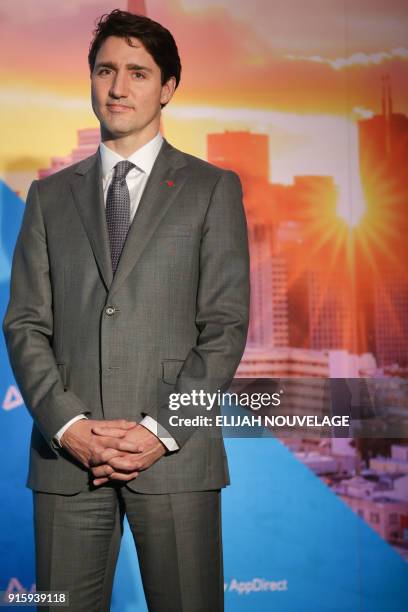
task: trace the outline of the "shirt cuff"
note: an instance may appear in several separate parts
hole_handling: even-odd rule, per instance
[[[61,439],[66,430],[73,424],[78,421],[83,419],[87,419],[87,418],[84,414],[80,414],[70,420],[55,434],[54,439],[60,447],[62,447],[61,443]]]
[[[153,433],[164,445],[169,451],[176,451],[180,448],[175,439],[170,435],[168,431],[164,428],[155,420],[151,417],[147,415],[142,420],[139,424],[143,426]]]

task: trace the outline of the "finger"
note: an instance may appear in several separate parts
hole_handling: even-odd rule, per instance
[[[113,467],[108,464],[104,464],[104,465],[97,466],[92,468],[91,471],[94,477],[100,477],[109,476],[115,471]]]
[[[112,471],[119,470],[120,472],[129,473],[139,469],[139,465],[137,462],[129,460],[129,458],[123,457],[112,458],[109,462],[109,466],[112,466]]]
[[[89,467],[96,467],[108,463],[109,459],[120,456],[124,456],[124,453],[121,451],[107,447],[101,446],[93,451],[89,460]]]
[[[130,473],[117,472],[114,472],[110,475],[109,480],[113,480],[128,481],[136,478],[139,474],[138,470]]]
[[[114,457],[124,456],[122,452],[118,450],[109,448],[106,448],[105,450],[100,453],[100,463],[104,464],[110,462],[108,461]]]
[[[126,433],[126,430],[115,427],[105,427],[95,426],[93,427],[92,428],[92,432],[97,435],[106,436],[117,437],[121,437],[119,438],[125,437]]]
[[[100,436],[98,439],[98,444],[106,448],[112,449],[119,450],[120,438],[111,437],[107,436]]]
[[[144,450],[142,446],[140,446],[140,443],[128,441],[129,440],[120,440],[118,447],[119,450],[128,452],[133,453],[140,453]]]
[[[107,483],[105,482],[109,482],[109,479],[107,478],[101,478],[93,480],[93,484],[96,486],[98,486]]]

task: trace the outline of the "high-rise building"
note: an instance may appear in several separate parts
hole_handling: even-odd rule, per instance
[[[127,10],[132,13],[140,15],[146,15],[146,4],[144,0],[128,0],[127,6]]]
[[[299,349],[290,347],[267,349],[248,346],[245,352],[236,374],[237,377],[246,378],[288,378],[292,377],[301,378],[316,378],[321,379],[330,377],[329,352]]]
[[[266,224],[249,220],[248,227],[248,232],[250,251],[250,276],[251,280],[250,313],[250,321],[248,333],[248,345],[267,348],[289,346],[288,329],[287,284],[285,260],[281,257],[273,253],[273,236],[271,228]]]
[[[408,365],[408,280],[406,274],[402,275],[400,271],[390,268],[385,275],[374,284],[374,308],[376,355],[380,365],[387,365],[398,364],[404,366]]]
[[[268,135],[252,133],[248,131],[224,131],[226,132],[209,134],[207,138],[207,157],[209,162],[226,169],[231,169],[238,173],[244,183],[251,181],[256,181],[260,180],[269,183],[269,166]]]
[[[408,230],[408,116],[394,112],[389,76],[384,76],[382,84],[382,113],[359,122],[359,149],[361,177],[367,204],[366,222],[376,239],[367,245],[370,250],[370,261],[365,264],[359,261],[356,271],[356,281],[358,288],[357,301],[359,317],[359,350],[374,351],[380,366],[388,366],[395,363],[403,367],[408,365],[408,276],[405,268],[408,257],[408,242],[406,238]],[[361,261],[365,254],[361,250]]]
[[[376,377],[378,371],[374,357],[370,354],[360,355],[351,354],[345,350],[337,351],[301,349],[291,347],[271,349],[266,350],[258,347],[248,347],[245,353],[237,372],[237,377],[248,378],[288,378],[292,377],[301,378],[357,378],[361,376],[368,378]],[[394,384],[393,391],[395,396],[397,388]]]
[[[208,158],[210,162],[239,173],[243,185],[244,201],[248,221],[251,262],[251,314],[247,345],[267,348],[290,346],[317,349],[338,349],[353,350],[352,304],[345,277],[340,278],[338,272],[327,268],[333,246],[321,239],[325,222],[330,229],[336,218],[337,189],[332,176],[296,176],[292,185],[280,185],[269,182],[268,136],[244,131],[228,132],[208,135]]]
[[[350,279],[343,269],[339,269],[338,262],[334,259],[335,249],[331,239],[337,220],[336,211],[337,189],[332,176],[296,176],[291,196],[298,230],[297,240],[280,239],[279,244],[284,253],[288,263],[288,299],[291,322],[289,326],[291,346],[307,347],[318,350],[331,349],[342,349],[354,352],[354,337],[353,316],[354,302],[351,290]]]
[[[363,184],[367,192],[369,205],[371,200],[370,185],[374,175],[380,179],[386,176],[397,180],[406,179],[406,165],[408,161],[408,117],[401,113],[394,112],[390,80],[389,76],[384,76],[382,83],[382,113],[359,121],[359,153]]]
[[[310,344],[310,348],[319,350],[328,349],[344,349],[352,351],[353,345],[353,305],[346,285],[337,278],[334,270],[327,272],[324,260],[320,266],[316,264],[308,270],[309,302]]]
[[[276,251],[275,242],[275,233],[277,222],[269,177],[269,163],[268,136],[264,134],[255,134],[248,131],[233,132],[227,131],[208,135],[208,161],[224,168],[233,170],[239,174],[243,185],[244,203],[247,214],[251,269],[251,312],[248,336],[248,345],[267,347],[282,347],[289,345],[286,262]]]
[[[67,155],[62,157],[58,156],[51,157],[51,163],[49,168],[39,169],[38,174],[39,179],[44,178],[52,174],[84,159],[95,153],[100,143],[100,132],[99,128],[89,128],[85,129],[79,129],[77,132],[77,146]]]
[[[298,221],[288,220],[279,223],[276,234],[276,251],[285,261],[287,293],[288,339],[289,347],[310,348],[310,323],[309,300],[309,279],[307,261],[305,257],[304,234],[303,224]]]

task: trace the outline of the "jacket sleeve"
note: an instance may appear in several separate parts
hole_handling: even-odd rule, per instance
[[[242,188],[238,177],[233,171],[223,171],[214,187],[203,227],[200,254],[199,284],[196,305],[196,325],[199,331],[197,343],[190,350],[185,360],[172,393],[190,393],[194,390],[209,393],[223,392],[227,390],[233,378],[242,356],[245,347],[249,318],[249,257],[246,219],[242,202]],[[181,448],[196,429],[180,425],[172,426],[168,419],[170,415],[191,418],[197,415],[213,416],[201,406],[180,407],[177,413],[170,410],[168,399],[160,403],[155,418],[176,441]]]
[[[49,266],[46,231],[39,198],[38,182],[34,181],[31,186],[27,198],[22,224],[14,252],[12,267],[10,289],[10,298],[3,323],[3,329],[12,370],[27,407],[41,433],[53,450],[57,448],[53,439],[58,430],[76,415],[90,413],[75,394],[65,389],[60,375],[51,344],[53,333],[53,300]]]

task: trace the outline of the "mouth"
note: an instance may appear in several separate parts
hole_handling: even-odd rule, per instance
[[[106,105],[109,111],[113,113],[122,113],[131,110],[131,107],[130,107],[126,105],[115,103],[111,103],[113,104],[108,104]]]

